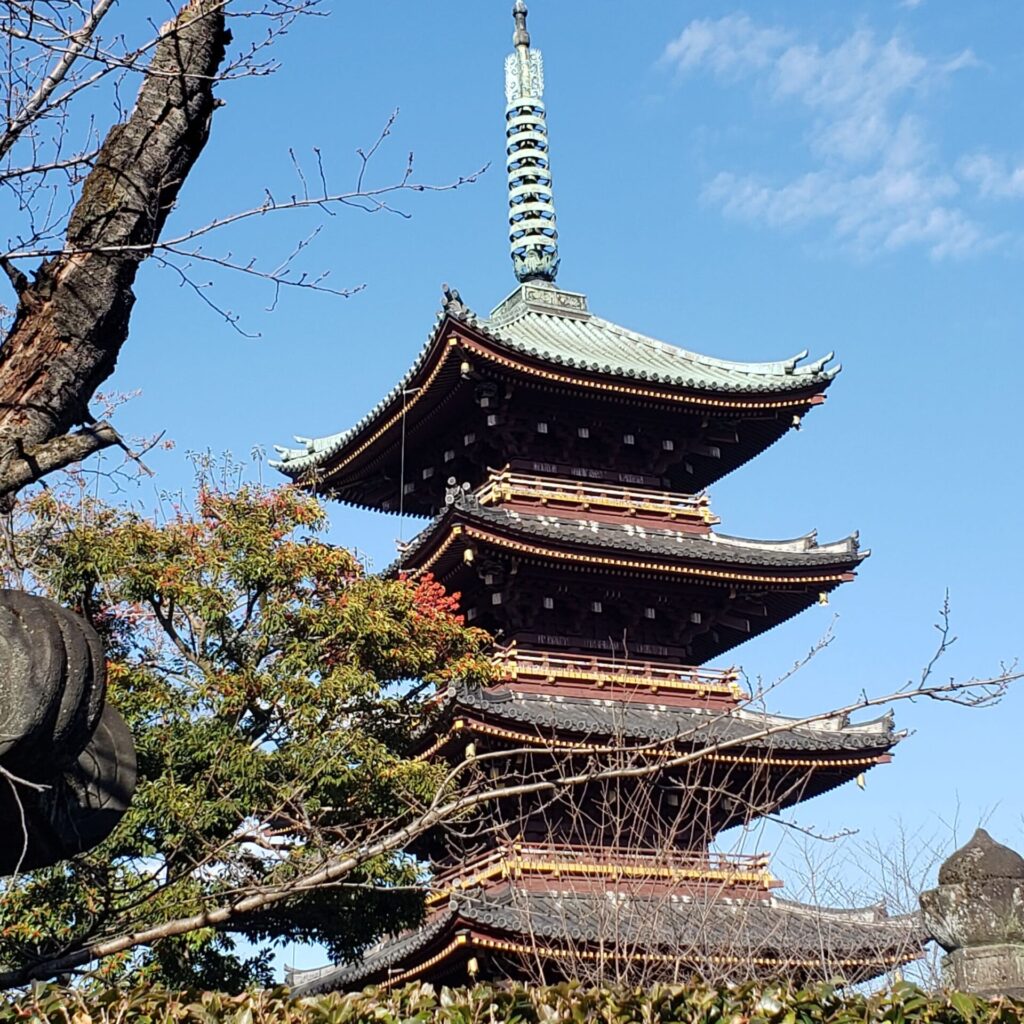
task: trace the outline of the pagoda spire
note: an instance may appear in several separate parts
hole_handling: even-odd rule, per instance
[[[531,48],[527,22],[527,8],[524,0],[516,0],[513,12],[515,27],[513,39],[516,50],[505,59],[507,163],[509,186],[509,217],[511,254],[517,279],[521,282],[536,281],[554,282],[559,266],[557,235],[550,166],[545,107],[542,99],[544,86],[542,53]]]

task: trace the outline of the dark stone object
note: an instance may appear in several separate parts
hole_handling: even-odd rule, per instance
[[[940,886],[992,879],[1007,879],[1024,880],[1024,858],[1014,851],[994,841],[985,829],[978,829],[968,844],[955,852],[940,867],[938,878]]]
[[[108,836],[127,808],[137,779],[134,745],[127,727],[114,708],[105,707],[105,663],[101,639],[85,620],[49,600],[18,591],[0,590],[0,825],[5,839],[0,844],[0,874],[42,867],[91,848]]]
[[[966,846],[955,852],[940,868],[938,888],[921,893],[920,901],[928,934],[948,953],[943,959],[944,979],[950,987],[988,995],[1009,995],[1024,999],[1024,858],[993,840],[984,829],[978,829]]]

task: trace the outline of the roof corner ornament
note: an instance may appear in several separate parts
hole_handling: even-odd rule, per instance
[[[451,288],[447,282],[442,285],[442,306],[444,312],[457,318],[461,318],[469,314],[469,309],[462,300],[459,291]]]
[[[530,37],[527,27],[527,8],[524,0],[517,0],[513,9],[515,51],[507,57],[505,62],[507,162],[509,193],[510,248],[516,276],[520,282],[539,281],[553,283],[557,275],[559,263],[556,222],[551,178],[545,106],[542,99],[544,87],[542,52],[530,48]]]
[[[471,486],[468,482],[458,483],[456,477],[448,477],[445,492],[445,508],[453,508],[463,511],[481,511],[482,505],[478,495],[474,493]]]

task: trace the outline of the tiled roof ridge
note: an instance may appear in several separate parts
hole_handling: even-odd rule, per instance
[[[797,915],[803,915],[810,919],[819,920],[830,920],[842,923],[852,921],[869,925],[887,922],[918,922],[922,919],[919,911],[911,911],[890,915],[883,899],[864,908],[850,908],[822,906],[784,899],[773,895],[769,900],[772,905]]]
[[[653,928],[695,930],[692,939],[708,941],[707,929],[725,923],[736,925],[730,918],[737,913],[745,914],[742,950],[777,948],[780,953],[801,955],[809,950],[820,953],[821,925],[830,926],[830,945],[844,939],[849,952],[863,949],[864,929],[887,934],[900,943],[923,942],[925,937],[921,915],[913,913],[890,917],[876,917],[874,908],[839,908],[823,914],[811,905],[774,899],[766,901],[717,897],[710,899],[688,894],[676,900],[625,892],[618,895],[615,912],[617,924],[628,928],[630,924],[642,926],[651,938]],[[569,931],[575,941],[587,941],[586,924],[595,931],[591,938],[597,940],[604,925],[608,895],[576,890],[540,893],[508,883],[501,888],[465,892],[457,901],[461,919],[514,934],[528,931],[535,937],[554,938]],[[657,948],[657,937],[649,948]],[[865,921],[865,911],[873,917]]]
[[[858,532],[829,543],[818,544],[816,530],[792,540],[777,541],[735,537],[713,533],[703,536],[651,525],[621,524],[559,516],[548,513],[527,513],[483,506],[470,494],[454,495],[451,503],[408,543],[400,558],[385,570],[385,574],[393,574],[424,546],[444,523],[455,516],[493,527],[551,540],[571,541],[585,546],[609,548],[653,556],[677,557],[688,554],[699,560],[770,566],[784,566],[833,564],[836,558],[859,562],[870,556],[870,550],[860,551]],[[647,542],[652,540],[668,544],[664,551]],[[794,554],[800,561],[777,558]],[[598,543],[602,538],[614,541],[612,545]]]
[[[838,907],[808,903],[799,900],[782,898],[775,895],[766,900],[753,900],[745,896],[733,897],[725,900],[717,894],[711,898],[688,892],[680,893],[686,902],[697,903],[705,901],[713,905],[726,904],[765,907],[811,918],[831,918],[841,922],[853,921],[859,923],[897,922],[916,923],[921,921],[920,911],[910,911],[889,915],[883,899],[863,907]],[[476,887],[465,890],[460,901],[452,899],[464,912],[470,900],[484,900],[498,906],[511,906],[521,894],[533,890],[519,889],[511,879],[501,886]],[[627,890],[619,894],[627,901],[660,903],[665,898],[659,895],[649,896]],[[585,902],[594,898],[593,893],[577,890],[569,894]],[[565,900],[567,893],[561,892],[556,896],[550,893],[543,893],[541,898]]]
[[[748,741],[760,749],[813,751],[891,749],[907,735],[895,730],[891,712],[866,722],[852,723],[838,715],[835,724],[827,720],[800,724],[804,719],[752,712],[741,708],[730,711],[660,704],[644,699],[591,698],[512,690],[507,687],[486,687],[461,681],[452,683],[442,695],[437,709],[442,717],[449,717],[463,710],[473,710],[511,722],[541,729],[558,728],[584,736],[610,730],[643,742],[659,742],[680,739],[712,743],[756,737]],[[791,723],[793,728],[757,736],[762,731]]]
[[[281,457],[270,461],[271,466],[292,477],[298,477],[305,470],[324,461],[343,447],[346,440],[356,435],[369,424],[400,395],[420,368],[439,337],[441,325],[452,314],[443,309],[438,314],[427,340],[410,367],[397,383],[375,406],[347,430],[317,438],[309,438],[297,435],[294,439],[305,447],[298,450],[275,445],[274,449]]]

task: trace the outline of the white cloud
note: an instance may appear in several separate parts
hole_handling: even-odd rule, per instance
[[[818,118],[813,135],[814,146],[820,155],[862,162],[884,152],[893,137],[895,128],[890,110],[900,94],[921,85],[929,70],[928,62],[895,39],[879,45],[868,31],[858,31],[832,50],[823,51],[817,46],[791,46],[780,54],[773,75],[776,95],[781,99],[796,98],[815,113]]]
[[[775,228],[792,228],[818,221],[830,221],[834,237],[843,247],[861,256],[923,245],[934,259],[968,256],[991,246],[996,241],[947,199],[956,196],[959,187],[952,178],[923,176],[914,170],[888,165],[871,173],[845,177],[830,170],[810,172],[782,186],[772,186],[752,177],[721,172],[704,189],[704,199],[721,207],[726,216],[734,219],[761,222]]]
[[[976,185],[979,192],[984,198],[1024,198],[1024,163],[1011,168],[1005,160],[998,159],[986,154],[973,154],[962,159],[957,168],[964,179]]]
[[[692,21],[675,40],[667,46],[663,58],[685,72],[706,63],[719,75],[739,75],[768,66],[775,60],[778,51],[787,44],[790,37],[787,33],[771,28],[757,28],[748,16],[734,14],[716,20],[700,19]]]
[[[817,221],[830,223],[836,240],[862,254],[921,245],[935,258],[962,256],[992,244],[986,232],[956,204],[960,187],[955,176],[938,164],[925,122],[916,109],[929,89],[978,62],[968,49],[948,61],[929,58],[898,37],[882,40],[863,28],[831,47],[801,41],[784,29],[760,27],[744,15],[694,21],[666,48],[663,59],[689,75],[704,71],[724,81],[749,80],[778,103],[796,103],[808,114],[807,150],[814,168],[786,183],[768,183],[754,174],[720,173],[705,189],[704,197],[732,217],[783,228]]]
[[[902,8],[911,9],[917,8],[923,4],[925,0],[901,0],[898,6]]]

